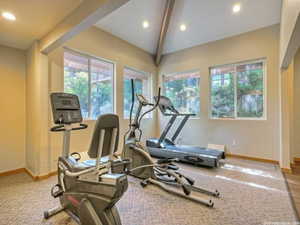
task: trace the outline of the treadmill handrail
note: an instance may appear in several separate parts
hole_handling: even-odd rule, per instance
[[[194,113],[181,113],[177,111],[169,98],[165,96],[160,96],[159,100],[155,95],[154,99],[158,105],[161,112],[164,116],[171,116],[171,118],[164,129],[160,136],[158,140],[158,145],[161,145],[162,143],[166,138],[166,137],[174,123],[177,117],[181,116],[184,117],[175,131],[171,139],[174,144],[175,142],[175,141],[178,136],[182,130],[188,119],[192,116],[196,116],[196,114]],[[162,103],[161,100],[164,99]],[[172,112],[167,112],[167,111],[171,111]]]

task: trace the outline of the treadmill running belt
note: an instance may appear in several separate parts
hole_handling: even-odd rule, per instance
[[[175,145],[165,145],[166,149],[173,150],[177,150],[175,151],[182,152],[191,153],[207,155],[212,156],[219,158],[223,158],[223,151],[211,149],[195,146],[176,145]],[[163,152],[163,149],[162,150]]]

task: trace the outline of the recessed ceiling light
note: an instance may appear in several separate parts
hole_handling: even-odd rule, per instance
[[[149,27],[149,23],[146,19],[143,23],[143,28],[145,28],[145,29]]]
[[[5,19],[12,21],[15,21],[16,19],[15,15],[9,12],[3,12],[2,15]]]
[[[234,5],[232,11],[233,9],[233,13],[238,13],[241,9],[241,5],[238,3]]]
[[[180,30],[183,31],[187,30],[186,29],[186,25],[185,24],[181,24],[180,26]]]

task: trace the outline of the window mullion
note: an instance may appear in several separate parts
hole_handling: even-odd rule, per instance
[[[234,69],[234,117],[235,119],[239,118],[237,116],[237,68],[236,70],[237,66],[235,64]]]
[[[88,59],[88,116],[90,120],[91,118],[91,61],[90,63],[91,59],[89,57]]]

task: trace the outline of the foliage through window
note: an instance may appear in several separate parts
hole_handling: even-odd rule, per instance
[[[135,93],[137,94],[141,94],[147,99],[151,102],[151,78],[149,74],[148,73],[125,67],[124,70],[124,85],[123,89],[124,103],[123,101],[124,109],[124,118],[129,118],[132,99],[131,92],[131,79],[134,79],[135,89]],[[135,100],[133,112],[133,116],[134,116],[138,105],[137,99],[135,96]],[[151,113],[144,116],[147,118],[151,117]],[[143,109],[146,110],[148,109]]]
[[[97,119],[99,115],[107,113],[113,113],[114,109],[113,105],[114,105],[113,81],[114,77],[114,64],[110,62],[102,60],[89,56],[79,54],[68,51],[65,51],[64,56],[64,92],[70,93],[78,95],[80,101],[82,112],[83,117],[91,119]]]
[[[167,75],[163,76],[164,95],[168,97],[172,102],[177,110],[182,113],[193,113],[199,116],[200,112],[200,74],[197,70],[192,72],[186,72]]]
[[[216,67],[210,69],[211,79],[211,116],[214,118],[263,118],[265,107],[264,94],[265,62],[261,60],[260,61],[250,62],[239,64],[228,65]]]

